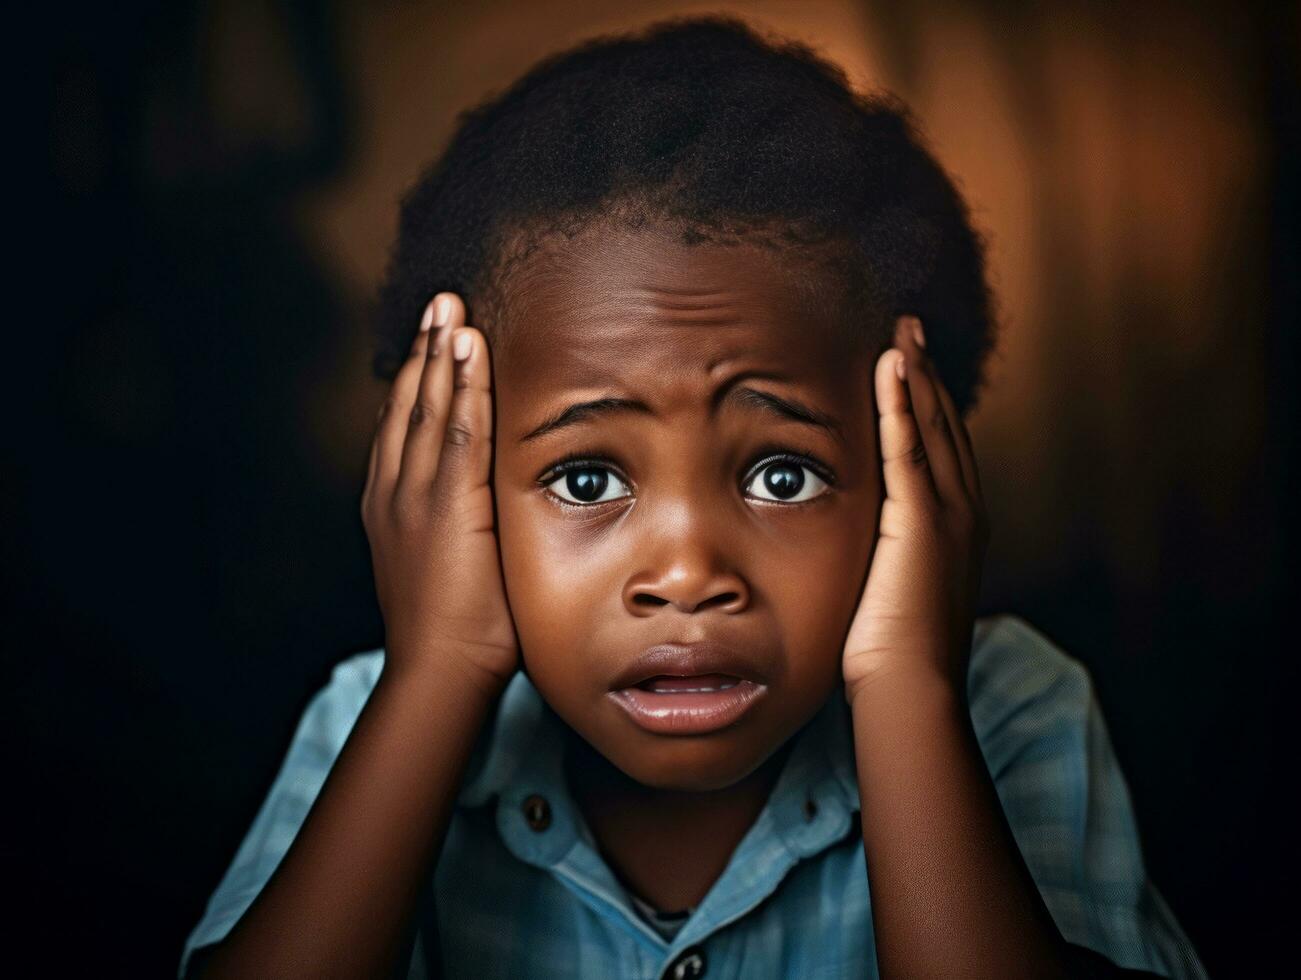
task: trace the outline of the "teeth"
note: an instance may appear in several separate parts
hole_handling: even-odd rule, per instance
[[[735,682],[714,687],[686,688],[672,688],[665,690],[661,690],[652,686],[648,690],[654,693],[701,693],[712,692],[729,689],[736,686]]]

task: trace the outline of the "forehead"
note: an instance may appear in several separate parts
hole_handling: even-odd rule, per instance
[[[855,366],[845,350],[843,325],[832,322],[835,298],[819,293],[815,265],[777,250],[749,244],[687,244],[660,230],[604,230],[543,248],[509,275],[509,298],[498,332],[510,338],[493,358],[498,405],[507,414],[567,392],[607,389],[669,403],[702,397],[722,378],[747,369],[777,375],[803,387],[833,392],[851,385]]]

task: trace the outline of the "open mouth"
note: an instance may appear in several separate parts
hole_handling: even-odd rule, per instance
[[[627,688],[611,691],[608,696],[640,727],[654,734],[679,736],[709,734],[729,728],[738,723],[767,695],[768,687],[751,680],[723,674],[703,674],[690,676],[656,675]]]
[[[721,674],[708,674],[688,677],[661,675],[646,679],[635,686],[639,689],[655,693],[672,694],[715,692],[729,689],[741,682],[737,677]]]

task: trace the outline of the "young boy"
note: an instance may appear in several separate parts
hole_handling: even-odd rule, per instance
[[[840,73],[799,45],[766,42],[733,20],[711,18],[660,25],[637,37],[599,40],[542,63],[502,96],[465,115],[451,145],[407,200],[382,305],[379,371],[395,381],[378,423],[362,505],[386,629],[385,648],[345,660],[306,711],[278,779],[186,948],[180,972],[208,976],[952,977],[1204,976],[1195,954],[1145,871],[1126,787],[1084,669],[1014,617],[972,622],[985,535],[979,476],[963,416],[973,403],[992,329],[980,244],[959,197],[895,103],[852,95]]]

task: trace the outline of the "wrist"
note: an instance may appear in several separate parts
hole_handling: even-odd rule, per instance
[[[386,687],[394,687],[441,697],[450,692],[491,703],[502,694],[510,679],[479,668],[455,650],[440,645],[430,649],[414,650],[408,645],[399,641],[391,641],[386,645],[384,665],[379,682]]]
[[[899,663],[879,667],[855,679],[852,683],[847,679],[845,685],[845,697],[852,710],[864,708],[869,711],[880,705],[923,704],[942,710],[948,707],[966,714],[967,706],[965,678],[960,681],[952,673],[936,665],[930,657],[901,657]]]

